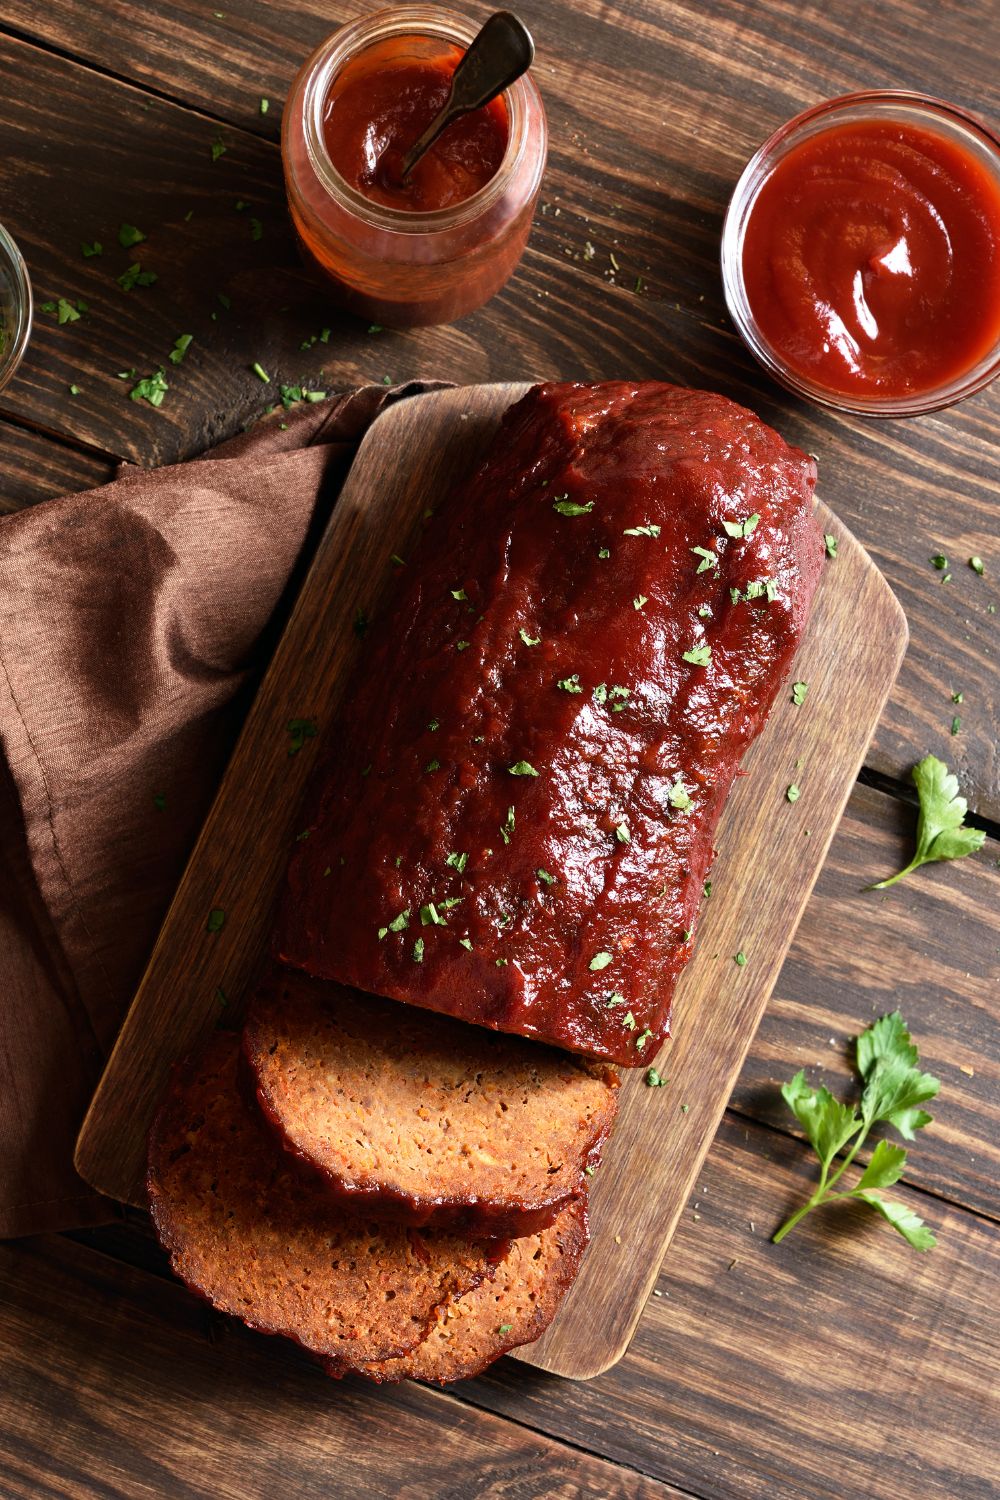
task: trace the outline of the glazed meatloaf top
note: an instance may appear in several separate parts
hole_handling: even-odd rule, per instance
[[[564,1210],[549,1229],[516,1241],[493,1279],[461,1297],[452,1299],[440,1309],[425,1338],[408,1354],[398,1359],[374,1362],[356,1371],[377,1382],[417,1379],[442,1385],[477,1375],[500,1356],[541,1336],[552,1320],[579,1267],[588,1238],[586,1204],[582,1200]],[[327,1361],[327,1372],[337,1377],[349,1370],[336,1361]]]
[[[238,1037],[217,1032],[192,1062],[177,1070],[150,1134],[148,1189],[153,1222],[177,1275],[216,1307],[265,1332],[284,1334],[319,1355],[334,1356],[350,1367],[405,1354],[423,1339],[440,1306],[491,1276],[506,1247],[476,1245],[456,1236],[372,1223],[332,1201],[324,1183],[308,1180],[250,1113],[237,1090]]]
[[[290,1151],[326,1176],[335,1191],[379,1216],[472,1229],[478,1233],[502,1236],[531,1233],[550,1223],[565,1205],[581,1195],[614,1119],[618,1082],[613,1070],[521,1038],[510,1037],[289,972],[275,972],[261,984],[250,1003],[243,1046],[259,1105]]]
[[[477,473],[435,511],[405,569],[394,605],[375,621],[314,787],[307,838],[292,857],[277,944],[280,958],[314,975],[610,1060],[638,1066],[653,1055],[666,1031],[673,986],[691,951],[715,827],[742,755],[760,729],[802,636],[824,549],[812,509],[815,464],[752,414],[719,396],[651,382],[538,386],[511,410]]]

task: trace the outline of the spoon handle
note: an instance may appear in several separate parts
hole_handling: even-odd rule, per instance
[[[514,82],[530,67],[534,56],[533,39],[524,24],[511,12],[499,11],[489,17],[471,44],[455,70],[448,98],[442,108],[404,158],[401,174],[404,181],[419,159],[453,120],[486,104]]]

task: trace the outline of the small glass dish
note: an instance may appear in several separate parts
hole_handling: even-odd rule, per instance
[[[9,383],[22,359],[31,331],[33,310],[31,286],[26,266],[15,242],[0,224],[0,391]]]
[[[942,137],[978,162],[992,179],[1000,195],[1000,141],[984,123],[962,109],[931,96],[904,90],[861,91],[833,99],[802,112],[775,132],[749,160],[734,189],[722,229],[721,264],[724,293],[730,316],[749,350],[772,377],[796,395],[841,413],[894,418],[920,415],[945,408],[986,387],[1000,372],[1000,337],[978,361],[941,384],[900,395],[849,393],[831,388],[790,366],[786,358],[765,336],[751,306],[744,278],[744,244],[748,223],[760,191],[778,163],[806,140],[836,126],[886,122],[915,126]]]

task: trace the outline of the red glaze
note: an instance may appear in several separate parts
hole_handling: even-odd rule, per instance
[[[750,413],[720,397],[653,383],[538,386],[510,411],[480,471],[431,518],[394,608],[377,623],[317,786],[309,839],[299,844],[291,864],[277,945],[281,959],[320,976],[627,1065],[648,1061],[665,1035],[674,984],[689,955],[717,820],[742,754],[762,725],[799,640],[821,563],[822,541],[810,511],[815,465]],[[690,810],[672,807],[669,794],[679,776],[691,799]],[[707,667],[685,662],[682,653],[707,644],[713,653]],[[749,538],[732,539],[724,528],[761,516]],[[744,600],[747,585],[766,579],[775,597]],[[698,573],[697,545],[716,553],[719,565]],[[593,509],[570,517],[553,508],[560,497]],[[643,525],[661,529],[656,536],[624,534]],[[443,926],[420,918],[431,902]],[[405,928],[378,935],[407,911]],[[576,674],[581,693],[558,687]],[[510,774],[526,761],[538,776]]]
[[[408,42],[392,39],[370,46],[344,66],[334,78],[325,102],[323,133],[330,158],[343,178],[370,200],[395,209],[426,212],[449,207],[472,196],[497,173],[509,140],[507,110],[502,97],[452,123],[420,160],[404,184],[400,175],[404,156],[446,102],[456,66],[463,56],[463,49],[449,45],[438,57],[415,57]]]
[[[741,259],[747,300],[762,337],[790,369],[837,395],[899,397],[931,391],[964,375],[987,357],[1000,338],[1000,186],[976,155],[931,130],[900,121],[874,120],[833,126],[807,138],[778,161],[757,195],[748,220]]]

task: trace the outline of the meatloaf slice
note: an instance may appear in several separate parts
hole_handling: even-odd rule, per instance
[[[501,1236],[532,1234],[551,1223],[566,1205],[584,1194],[588,1168],[595,1166],[616,1112],[618,1078],[612,1069],[530,1041],[514,1038],[285,971],[268,975],[251,1002],[242,1045],[261,1110],[289,1150],[325,1176],[335,1191],[376,1216]]]
[[[539,1233],[517,1240],[493,1279],[442,1306],[424,1339],[405,1356],[357,1367],[357,1372],[376,1382],[393,1382],[408,1378],[443,1384],[477,1375],[500,1356],[539,1337],[550,1324],[577,1271],[588,1237],[586,1203],[584,1199],[565,1209],[551,1226]],[[349,1367],[336,1360],[325,1361],[326,1372],[335,1377],[348,1373]]]
[[[250,1327],[287,1336],[320,1356],[335,1356],[348,1367],[405,1354],[422,1339],[440,1306],[488,1278],[505,1250],[470,1243],[454,1236],[374,1224],[333,1202],[325,1186],[303,1175],[243,1103],[237,1084],[238,1037],[219,1032],[189,1064],[176,1071],[150,1133],[148,1187],[154,1225],[178,1276],[219,1309],[238,1316]]]

